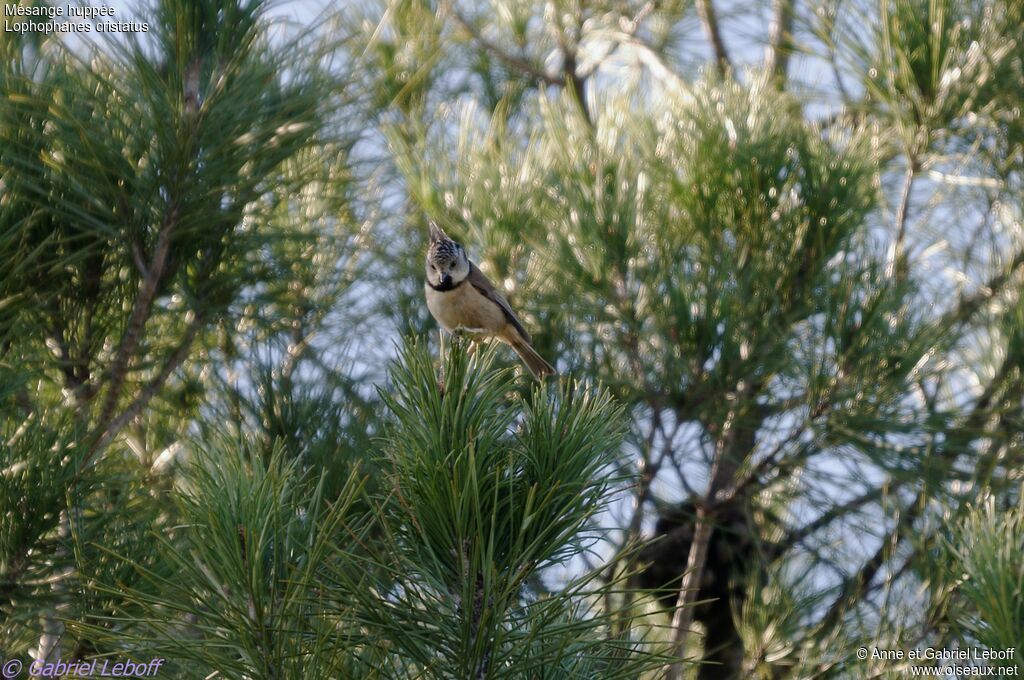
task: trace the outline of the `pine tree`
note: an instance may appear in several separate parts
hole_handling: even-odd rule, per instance
[[[341,100],[331,95],[336,80],[317,65],[322,47],[306,35],[289,36],[286,44],[271,44],[260,3],[200,3],[167,1],[150,9],[147,34],[123,34],[98,44],[64,44],[58,35],[5,35],[0,51],[3,98],[0,114],[0,257],[7,265],[0,274],[0,411],[3,531],[0,546],[2,645],[6,654],[42,659],[83,658],[105,651],[93,636],[66,631],[67,622],[103,627],[125,604],[114,591],[94,590],[96,583],[134,584],[140,568],[167,568],[155,562],[154,547],[175,527],[173,462],[201,414],[238,391],[217,389],[249,342],[248,364],[259,361],[261,351],[298,360],[311,319],[322,317],[347,283],[339,272],[352,226],[346,214],[345,141],[327,128]],[[130,555],[136,568],[113,556]]]
[[[992,666],[1021,664],[1022,267],[1021,192],[1024,151],[1021,2],[953,0],[774,0],[750,6],[717,2],[498,2],[366,0],[284,20],[268,3],[157,0],[143,10],[149,33],[80,41],[54,34],[6,34],[0,44],[0,629],[0,651],[17,659],[167,658],[167,677],[478,678],[905,677],[911,663],[857,658],[857,649],[1016,649]],[[420,290],[426,218],[440,222],[501,287],[562,378],[534,385],[501,347],[439,346]]]
[[[1019,335],[1021,135],[1015,99],[1023,92],[1017,4],[919,1],[790,3],[741,9],[705,0],[694,3],[522,3],[498,12],[477,11],[470,3],[388,4],[387,38],[371,41],[377,74],[408,74],[404,90],[422,109],[403,109],[384,131],[415,207],[467,241],[490,277],[500,282],[561,368],[605,383],[627,408],[631,427],[619,464],[637,479],[631,511],[624,509],[594,571],[610,577],[629,572],[639,591],[607,604],[628,628],[630,613],[660,609],[679,658],[702,656],[701,678],[796,677],[906,672],[905,666],[872,667],[853,656],[856,649],[985,645],[971,628],[952,621],[934,545],[989,493],[1011,507],[1019,497],[1021,385]],[[767,15],[764,34],[751,39],[737,21]],[[392,45],[410,45],[394,60]]]

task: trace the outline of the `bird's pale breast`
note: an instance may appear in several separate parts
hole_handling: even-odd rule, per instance
[[[507,322],[503,310],[495,303],[476,290],[469,282],[465,282],[452,290],[443,292],[436,291],[428,286],[425,287],[428,308],[433,316],[445,329],[450,331],[460,328],[491,333],[496,333],[502,330]]]

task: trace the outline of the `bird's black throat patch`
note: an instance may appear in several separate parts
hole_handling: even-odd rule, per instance
[[[465,283],[466,279],[463,279],[457,282],[451,281],[441,285],[434,285],[428,280],[426,281],[427,285],[434,290],[440,292],[447,292],[455,289]]]

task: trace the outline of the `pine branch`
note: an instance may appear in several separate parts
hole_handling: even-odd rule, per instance
[[[585,79],[591,77],[601,65],[614,55],[624,44],[630,44],[639,49],[644,48],[651,49],[637,39],[636,35],[644,21],[655,9],[656,2],[651,0],[640,7],[634,16],[628,19],[624,16],[619,18],[619,26],[622,31],[608,47],[601,56],[593,59],[590,67],[582,72],[581,76]]]
[[[835,505],[805,525],[790,530],[780,542],[776,543],[779,555],[791,549],[818,531],[827,527],[837,520],[864,507],[868,503],[872,502],[881,498],[886,490],[882,485],[871,489],[841,504]],[[894,493],[901,487],[897,484],[893,484],[888,487],[889,493]]]
[[[762,385],[752,380],[744,380],[742,386],[735,394],[734,404],[722,426],[710,472],[707,492],[703,501],[697,504],[694,532],[670,627],[672,654],[678,658],[666,667],[666,680],[681,680],[684,669],[683,663],[688,637],[692,630],[694,619],[694,604],[698,598],[715,521],[714,506],[720,495],[734,479],[742,457],[749,454],[755,445],[757,432],[767,412],[756,405],[756,397]],[[750,408],[754,413],[753,419],[747,414],[740,418],[741,410]]]
[[[784,461],[780,460],[787,444],[791,443],[792,439],[785,439],[781,441],[750,470],[740,479],[731,481],[729,485],[718,494],[715,500],[715,505],[720,506],[731,502],[742,495],[749,489],[753,488],[762,481],[762,477],[775,467],[776,474],[782,474],[785,469],[792,469],[803,463],[790,457]]]
[[[140,415],[149,403],[163,388],[168,378],[189,356],[194,340],[205,323],[205,314],[201,311],[196,311],[193,316],[176,348],[164,363],[160,370],[139,392],[136,398],[118,415],[112,418],[99,439],[81,465],[85,466],[93,452],[101,450],[112,441],[124,426]]]
[[[578,50],[579,46],[570,44],[566,36],[566,28],[562,23],[562,18],[559,14],[556,25],[551,28],[563,57],[562,64],[562,77],[566,88],[573,93],[576,102],[588,126],[592,131],[594,124],[589,109],[586,92],[586,76],[578,74]],[[581,30],[582,18],[577,14],[574,18],[576,31]],[[582,9],[577,5],[577,10]]]
[[[71,357],[69,348],[65,338],[65,333],[62,322],[59,316],[54,318],[53,328],[50,335],[50,339],[57,348],[59,353],[58,361],[60,370],[64,376],[64,382],[67,389],[74,393],[81,387],[82,383],[75,371],[75,363]]]
[[[577,57],[575,48],[562,44],[563,64],[562,70],[565,86],[572,92],[583,116],[589,127],[593,129],[594,123],[590,114],[586,93],[586,78],[577,75]]]
[[[787,82],[790,58],[793,51],[793,30],[795,14],[793,5],[795,0],[773,0],[773,16],[771,24],[766,65],[767,70],[772,73],[776,85],[780,90],[785,89]]]
[[[905,246],[909,204],[916,174],[919,167],[915,156],[910,157],[905,173],[895,219],[897,231],[891,250],[887,271],[887,276],[894,277],[899,281],[904,281],[908,272],[905,250]]]
[[[442,0],[440,7],[451,15],[462,29],[479,45],[507,66],[543,85],[553,85],[560,86],[566,84],[563,79],[548,74],[540,68],[523,58],[509,53],[492,41],[488,39],[469,21],[461,15],[450,0]]]
[[[676,659],[665,668],[665,680],[679,680],[683,677],[686,646],[689,634],[692,632],[694,620],[694,604],[697,600],[713,528],[713,523],[705,503],[697,506],[693,539],[687,559],[686,568],[679,591],[670,626],[672,653]]]
[[[732,64],[726,46],[722,37],[716,12],[711,0],[695,0],[697,12],[713,50],[716,66],[721,77],[725,78],[732,71]]]
[[[992,276],[972,294],[961,298],[955,308],[942,317],[939,324],[941,328],[952,328],[971,319],[989,301],[1001,293],[1020,269],[1024,268],[1024,249],[1017,252],[1005,270]]]
[[[41,627],[42,631],[32,658],[52,661],[60,656],[60,643],[65,632],[65,627],[59,616],[62,609],[66,608],[66,604],[58,604],[44,613]],[[50,583],[51,594],[58,602],[63,600],[67,590],[67,580],[71,573],[71,569],[52,579]],[[71,532],[69,510],[65,507],[59,514],[58,536],[62,541],[67,540]],[[53,557],[55,561],[67,558],[66,550],[63,546],[58,549]]]
[[[144,269],[146,275],[141,281],[131,316],[117,353],[108,373],[109,384],[107,394],[97,422],[97,431],[110,432],[111,422],[118,404],[127,376],[129,365],[150,314],[155,296],[162,279],[170,250],[171,236],[178,224],[179,215],[177,205],[172,202],[160,227],[152,260]]]
[[[877,573],[882,568],[898,541],[909,531],[923,510],[924,489],[916,495],[914,499],[900,514],[895,526],[883,537],[877,550],[859,569],[844,581],[837,596],[828,610],[818,623],[818,629],[827,635],[840,621],[845,614],[855,605],[859,598],[870,585]]]
[[[624,536],[612,558],[608,560],[603,569],[605,582],[613,582],[619,570],[626,572],[631,571],[635,545],[641,538],[646,505],[652,494],[652,485],[666,459],[670,457],[672,441],[675,435],[667,436],[663,426],[661,408],[654,407],[648,433],[645,440],[637,472],[637,489],[634,496],[634,508]],[[622,615],[617,623],[630,616],[635,594],[630,590],[625,593],[624,600],[620,608]],[[653,460],[654,440],[660,432],[663,438],[663,446],[657,460]],[[605,602],[607,610],[612,612],[611,592]],[[677,422],[675,429],[677,433],[681,423]]]

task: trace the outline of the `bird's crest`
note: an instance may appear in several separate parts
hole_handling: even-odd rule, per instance
[[[437,223],[431,220],[429,223],[429,228],[430,242],[435,243],[441,241],[450,240],[446,234],[437,224]]]
[[[429,222],[430,238],[430,243],[428,249],[428,261],[441,264],[456,260],[459,255],[460,246],[445,233],[434,221]]]

